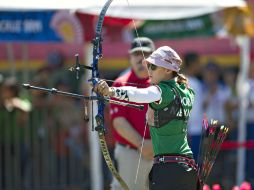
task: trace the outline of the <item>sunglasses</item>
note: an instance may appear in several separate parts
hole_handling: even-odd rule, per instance
[[[153,64],[148,63],[147,66],[147,68],[152,70],[153,71],[157,69],[157,66]]]

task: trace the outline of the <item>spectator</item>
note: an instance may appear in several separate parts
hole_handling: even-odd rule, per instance
[[[232,133],[237,128],[238,114],[238,107],[239,101],[237,95],[236,87],[237,69],[232,67],[228,68],[226,68],[223,73],[223,80],[225,84],[229,87],[231,93],[229,97],[225,103],[225,107],[226,113],[225,123],[230,127],[230,133]],[[234,140],[236,140],[236,134],[234,134]]]
[[[213,62],[209,62],[205,67],[204,69],[203,76],[204,83],[203,90],[204,97],[203,104],[204,111],[207,115],[209,120],[214,119],[219,120],[221,124],[222,123],[225,123],[226,119],[226,115],[224,107],[226,102],[229,98],[231,94],[231,93],[230,89],[226,86],[221,84],[220,79],[219,81],[220,73],[220,68],[217,64]]]
[[[18,159],[19,166],[21,170],[17,175],[21,177],[22,184],[21,184],[24,189],[25,183],[24,185],[25,179],[25,173],[28,162],[28,149],[24,139],[24,130],[28,123],[28,113],[31,109],[31,104],[27,101],[22,100],[19,96],[19,89],[18,84],[16,78],[11,77],[5,79],[2,86],[1,95],[2,102],[3,106],[1,107],[0,114],[0,142],[2,150],[1,151],[3,154],[0,155],[5,155],[2,159],[2,164],[3,166],[2,171],[5,175],[7,170],[11,172],[11,176],[3,175],[3,185],[7,187],[12,184],[7,184],[6,179],[14,175],[14,170],[11,170],[10,166],[10,162],[14,163],[15,160]]]

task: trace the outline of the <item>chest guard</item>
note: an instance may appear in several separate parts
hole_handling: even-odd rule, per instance
[[[175,93],[175,97],[173,101],[170,102],[170,104],[163,108],[158,110],[154,110],[154,126],[151,126],[157,128],[161,127],[170,122],[173,120],[182,120],[186,122],[187,122],[186,116],[185,115],[183,106],[181,102],[181,98],[178,91],[174,88],[172,87],[173,92]]]

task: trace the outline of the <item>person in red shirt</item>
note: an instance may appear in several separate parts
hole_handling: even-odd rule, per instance
[[[127,107],[111,104],[110,107],[110,114],[112,123],[114,128],[113,132],[116,142],[115,150],[114,152],[117,163],[119,173],[130,189],[147,190],[148,189],[148,174],[152,167],[153,153],[149,130],[145,128],[145,119],[139,119],[144,118],[147,110],[147,105],[145,105],[145,109],[142,111]],[[155,49],[154,43],[151,39],[144,37],[134,38],[129,51],[129,60],[131,67],[131,69],[127,71],[116,79],[113,85],[114,87],[125,86],[136,86],[140,88],[144,88],[150,86],[147,69],[142,63],[142,60],[149,56]],[[112,190],[120,190],[121,188],[116,179],[113,179],[111,186]],[[142,146],[143,137],[144,135],[144,141]],[[141,145],[143,150],[141,152]]]

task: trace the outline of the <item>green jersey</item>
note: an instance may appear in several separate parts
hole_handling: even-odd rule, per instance
[[[150,127],[150,133],[152,140],[154,152],[155,155],[172,154],[180,154],[192,156],[192,152],[188,144],[187,137],[187,123],[194,100],[194,92],[191,88],[187,88],[184,83],[180,85],[174,80],[167,80],[169,81],[164,81],[158,84],[160,90],[162,95],[161,100],[157,102],[150,103],[147,116],[148,124]],[[178,108],[176,116],[179,117],[174,117],[169,121],[165,123],[165,122],[160,126],[156,126],[152,127],[151,120],[156,120],[155,113],[161,113],[160,110],[164,110],[172,105],[172,100],[173,102],[178,96],[180,104],[177,105],[181,107],[181,109]],[[170,117],[164,114],[164,120]],[[148,120],[150,116],[150,121]],[[182,120],[181,118],[186,118]],[[183,116],[184,111],[184,117]]]

